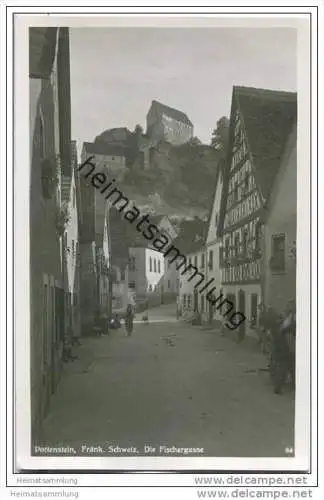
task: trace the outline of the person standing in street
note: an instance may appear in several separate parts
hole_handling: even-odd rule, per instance
[[[128,304],[126,309],[125,322],[125,326],[128,336],[131,336],[133,330],[133,326],[134,312],[133,308],[131,304]]]

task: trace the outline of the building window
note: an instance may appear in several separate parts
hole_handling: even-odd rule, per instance
[[[135,289],[136,287],[136,285],[135,280],[134,282],[133,280],[129,282],[129,288],[131,289]]]
[[[169,279],[168,281],[168,289],[172,288],[171,287],[171,283]]]
[[[208,264],[209,270],[212,270],[213,268],[213,252],[211,249],[209,252],[209,260]]]
[[[255,250],[257,253],[260,249],[261,237],[261,224],[259,221],[256,223],[255,232]]]
[[[157,271],[156,264],[156,259],[154,259],[153,262],[153,269],[155,273]]]
[[[152,272],[152,257],[150,257],[149,260],[149,271]]]
[[[72,256],[74,259],[75,251],[75,243],[73,238],[72,240]]]
[[[224,249],[223,247],[219,247],[219,268],[222,269],[224,264]]]
[[[234,201],[238,201],[238,186],[237,183],[234,187],[233,194],[233,199]]]
[[[130,256],[129,263],[129,270],[133,272],[136,270],[136,261],[134,256],[132,256],[131,258]],[[150,268],[151,266],[151,259],[150,261]],[[150,270],[151,272],[151,269]]]
[[[183,297],[183,305],[185,308],[186,304],[186,294],[184,294]]]
[[[196,255],[194,258],[194,265],[197,269],[198,265],[198,258]]]
[[[238,257],[239,255],[239,250],[240,240],[239,235],[237,232],[235,235],[235,241],[234,245],[235,251],[235,256]]]
[[[271,270],[275,272],[277,271],[281,272],[285,270],[285,237],[284,233],[279,235],[272,235],[272,255],[270,261]]]
[[[201,312],[204,313],[205,304],[204,301],[204,296],[201,296]]]
[[[80,259],[79,246],[79,242],[76,242],[76,267],[80,267]]]
[[[152,290],[152,285],[150,283],[149,288],[150,293]]]
[[[215,216],[215,227],[219,226],[218,225],[218,213],[216,213]]]
[[[72,202],[73,208],[74,208],[76,204],[76,189],[74,186],[73,189]]]
[[[256,294],[251,294],[251,327],[256,327],[258,318],[257,314],[258,312],[258,307],[257,309],[258,301],[258,295]]]
[[[244,183],[245,192],[248,192],[249,188],[249,181],[250,177],[248,172],[245,176]]]
[[[243,233],[242,250],[242,255],[245,256],[247,255],[247,240],[248,234],[247,230],[244,230]]]
[[[191,306],[191,294],[188,294],[187,300],[188,304],[188,308],[192,307]]]
[[[229,259],[230,255],[229,246],[229,239],[226,239],[225,244],[225,259]]]
[[[201,269],[204,269],[205,265],[205,255],[203,252],[201,255]]]
[[[158,259],[158,272],[160,275],[161,271],[160,262]]]

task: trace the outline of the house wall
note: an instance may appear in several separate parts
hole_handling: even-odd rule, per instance
[[[145,251],[145,271],[146,277],[147,287],[146,291],[150,292],[155,290],[161,279],[164,274],[164,258],[163,254],[157,251],[152,249],[146,248]],[[150,265],[150,259],[152,259],[152,271]],[[156,264],[156,270],[154,270],[154,261]],[[158,263],[160,266],[160,271],[158,271]]]
[[[96,167],[97,171],[104,171],[111,181],[113,178],[118,182],[122,181],[126,172],[126,161],[125,157],[121,156],[105,155],[95,154],[95,158],[92,160]],[[93,155],[88,154],[88,157]]]
[[[135,265],[135,269],[129,267],[129,284],[130,288],[135,290],[137,296],[145,296],[147,290],[146,275],[146,261],[145,248],[140,248],[137,247],[133,248],[129,248],[129,253],[130,259],[134,259]],[[136,286],[133,289],[133,284]]]
[[[82,220],[81,237],[82,243],[90,243],[95,240],[95,189],[91,183],[91,174],[89,177],[85,177],[89,171],[90,173],[91,166],[85,171],[86,167],[81,171],[79,171],[80,187],[81,208],[82,214]],[[81,164],[83,164],[89,156],[83,148],[81,156]]]
[[[81,159],[81,163],[85,162],[90,156],[96,156],[91,161],[96,169],[86,178],[87,173],[91,171],[91,166],[85,168],[80,172],[81,176],[81,187],[83,198],[83,210],[86,214],[85,217],[86,223],[89,218],[88,224],[94,224],[93,230],[98,237],[103,233],[107,201],[106,197],[114,188],[123,194],[121,183],[127,170],[125,157],[119,156],[115,156],[101,155],[97,154],[93,155],[89,153],[83,148]],[[104,186],[115,179],[115,184],[105,193],[101,193],[100,190],[93,186],[91,182],[92,176],[100,172],[106,173],[107,181]],[[118,192],[111,197],[112,201],[118,200]]]
[[[257,337],[257,334],[255,328],[251,327],[252,315],[251,309],[252,303],[252,297],[253,295],[257,297],[257,307],[261,304],[262,300],[261,289],[261,284],[256,283],[254,284],[245,284],[241,286],[235,285],[222,285],[221,291],[225,299],[229,295],[234,295],[235,299],[235,305],[233,302],[233,308],[231,313],[235,312],[239,312],[245,316],[245,332],[247,336],[253,337]],[[239,292],[240,290],[244,291],[245,299],[245,306],[244,311],[239,305]],[[225,316],[223,322],[226,322],[230,315]]]
[[[30,160],[31,164],[30,179],[30,310],[31,314],[30,333],[30,358],[31,414],[32,440],[36,439],[43,418],[49,410],[50,398],[55,390],[61,374],[62,353],[64,336],[64,308],[62,239],[57,232],[56,219],[61,201],[61,169],[67,171],[71,169],[70,160],[71,134],[70,103],[69,43],[69,28],[58,28],[51,47],[38,47],[35,33],[30,29],[30,50],[53,51],[54,57],[53,65],[49,79],[47,74],[42,77],[42,68],[37,72],[38,78],[30,78]],[[44,174],[43,159],[50,160],[52,170],[50,176],[54,180],[48,197],[44,191]]]
[[[164,255],[155,250],[147,248],[130,248],[129,251],[131,259],[135,259],[135,270],[129,269],[129,283],[135,282],[135,289],[137,297],[144,297],[148,293],[160,290],[159,283],[161,286],[161,280],[164,274]],[[150,258],[152,262],[152,270],[150,270]],[[156,263],[156,271],[154,271],[154,259]],[[158,272],[158,262],[160,262],[160,272]]]
[[[99,288],[98,292],[99,296],[98,298],[99,302],[99,313],[100,317],[108,317],[110,313],[109,296],[109,285],[108,266],[108,262],[105,256],[104,252],[103,247],[97,247],[97,271],[98,275],[97,279],[99,279]]]
[[[296,291],[296,262],[292,255],[291,251],[293,246],[296,241],[296,232],[297,192],[297,166],[296,141],[279,173],[271,202],[268,217],[264,227],[264,243],[265,247],[264,252],[264,302],[267,307],[271,307],[279,313],[283,312],[289,300],[295,299]],[[285,270],[281,272],[271,270],[269,263],[272,255],[272,237],[279,234],[285,234]]]
[[[180,145],[187,142],[192,138],[193,134],[193,127],[188,124],[176,120],[170,117],[163,113],[161,120],[163,125],[164,135],[165,140],[175,145]]]
[[[206,241],[205,270],[206,280],[214,279],[211,287],[216,287],[214,292],[218,297],[222,286],[221,284],[222,278],[220,260],[221,239],[217,234],[218,226],[220,218],[220,212],[221,200],[223,185],[223,179],[222,172],[219,173],[215,194],[213,202],[213,206],[210,218]],[[214,320],[219,321],[222,319],[221,312],[215,307],[213,307],[208,304],[205,313],[204,319],[210,321]],[[213,258],[212,267],[208,266],[210,253],[212,251]]]
[[[179,287],[178,304],[180,308],[180,314],[182,314],[186,309],[192,312],[194,311],[194,302],[195,286],[201,279],[198,274],[190,280],[190,277],[194,274],[193,270],[189,270],[185,273],[183,273],[184,268],[180,268],[179,273]],[[187,269],[190,263],[194,266],[197,260],[197,266],[198,272],[205,272],[201,268],[201,256],[206,250],[202,248],[198,251],[187,254]],[[201,294],[198,293],[197,296],[198,299],[197,310],[202,313],[205,311],[206,303],[205,299],[201,302]],[[206,283],[205,279],[201,286],[201,287]]]
[[[152,105],[147,115],[147,132],[150,137],[154,139],[165,140],[175,145],[179,145],[188,142],[193,136],[193,126],[174,119],[163,113],[156,110],[155,106]]]
[[[118,267],[114,265],[116,273],[116,280],[113,284],[112,289],[113,296],[112,303],[112,307],[113,313],[116,313],[122,315],[126,312],[127,305],[131,304],[135,306],[135,298],[136,292],[129,288],[129,271],[127,266],[122,270]]]
[[[179,276],[178,272],[176,268],[177,264],[176,262],[172,262],[172,263],[166,258],[164,258],[164,267],[165,271],[164,273],[163,280],[164,292],[167,293],[172,293],[178,295],[179,287]]]
[[[80,268],[80,260],[78,256],[79,252],[79,232],[78,223],[77,198],[74,169],[72,169],[72,176],[70,186],[70,194],[68,204],[69,219],[66,228],[66,242],[67,250],[65,258],[66,258],[66,265],[68,288],[69,297],[68,298],[69,303],[68,306],[71,316],[71,325],[74,337],[80,336],[80,280],[79,276]]]
[[[67,266],[68,282],[69,292],[73,295],[76,269],[76,256],[78,245],[78,218],[76,200],[76,192],[74,172],[73,171],[72,178],[70,188],[70,195],[68,203],[69,220],[66,226],[66,230],[67,238],[66,237],[68,251],[66,256],[67,260]]]
[[[97,305],[97,281],[95,269],[95,245],[94,241],[89,243],[79,243],[80,253],[81,268],[80,279],[80,301],[81,323],[81,335],[88,335],[90,328],[92,328]]]
[[[47,412],[49,407],[50,396],[54,389],[58,378],[56,359],[60,344],[60,326],[56,302],[56,290],[62,286],[59,240],[56,233],[55,219],[57,199],[54,192],[51,199],[44,199],[41,180],[42,173],[41,168],[41,158],[53,155],[55,156],[53,110],[54,104],[52,87],[48,80],[36,79],[30,79],[30,159],[31,163],[30,178],[30,303],[31,320],[30,327],[31,406],[32,434],[37,434],[40,423]]]

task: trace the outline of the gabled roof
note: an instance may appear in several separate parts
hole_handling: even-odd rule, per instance
[[[173,224],[167,214],[157,214],[155,215],[150,215],[150,222],[158,226],[163,220],[167,220],[169,224],[173,227],[174,227],[174,224]]]
[[[287,139],[297,119],[297,93],[262,89],[239,86],[234,86],[232,96],[231,115],[229,133],[229,139],[223,188],[219,230],[217,234],[221,233],[224,220],[232,153],[235,119],[236,110],[240,115],[241,122],[244,130],[252,165],[252,170],[263,201],[267,201],[279,168]]]
[[[152,102],[151,107],[155,108],[158,112],[163,113],[164,113],[168,116],[178,121],[180,121],[189,125],[193,126],[193,124],[185,113],[174,108],[168,106],[158,101],[154,100],[152,100]]]
[[[166,217],[165,215],[159,214],[158,215],[154,215],[150,216],[150,223],[152,223],[158,226],[160,224],[164,217]]]
[[[297,118],[297,93],[250,88],[236,86],[233,90],[233,98],[236,102],[242,118],[256,178],[258,185],[265,200],[266,200],[270,193],[274,179],[278,170],[287,139]]]
[[[54,61],[56,45],[57,29],[56,27],[31,27],[29,30],[29,76],[32,78],[48,78],[51,73]]]
[[[83,147],[87,153],[92,154],[104,155],[109,156],[118,156],[125,157],[125,147],[120,146],[107,143],[96,143],[84,142]]]

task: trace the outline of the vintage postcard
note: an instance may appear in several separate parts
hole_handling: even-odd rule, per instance
[[[76,472],[117,471],[216,472],[309,473],[311,465],[311,253],[311,173],[318,165],[311,163],[311,16],[282,14],[279,9],[270,15],[148,16],[66,14],[14,15],[14,168],[16,269],[15,288],[14,374],[15,472],[23,474],[29,471]]]

